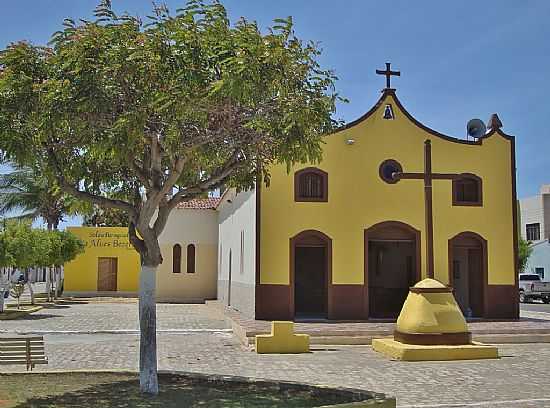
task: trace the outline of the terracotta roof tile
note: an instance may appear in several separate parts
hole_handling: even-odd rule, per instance
[[[192,199],[192,200],[179,203],[177,206],[178,209],[215,209],[220,201],[220,197],[210,197],[208,198]]]

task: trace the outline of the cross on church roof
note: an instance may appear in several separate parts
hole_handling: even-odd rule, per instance
[[[391,88],[390,81],[391,76],[400,76],[400,71],[391,71],[390,67],[391,63],[387,62],[386,65],[386,70],[376,70],[376,74],[383,75],[387,76],[386,77],[386,87],[387,89]]]

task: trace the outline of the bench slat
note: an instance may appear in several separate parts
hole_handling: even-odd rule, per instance
[[[0,350],[6,349],[19,348],[26,348],[27,345],[25,344],[21,344],[17,343],[19,344],[1,345],[0,346]],[[32,348],[39,347],[44,347],[44,343],[30,343],[30,347]]]
[[[26,337],[20,336],[22,337],[0,337],[0,344],[6,341],[12,342],[13,341],[20,341],[25,342],[26,340],[35,341],[43,341],[43,336],[32,336]]]
[[[27,339],[10,339],[8,340],[0,340],[0,344],[11,343],[26,343],[27,341]],[[42,342],[45,340],[42,338],[37,338],[35,339],[30,339],[28,340],[32,343],[38,342],[36,341]]]
[[[16,360],[0,360],[0,365],[10,365],[27,364],[27,360],[25,359],[18,359]],[[48,363],[47,359],[40,359],[38,360],[33,360],[32,363],[35,364],[44,364],[42,365],[48,364]]]
[[[23,349],[27,350],[26,349],[27,345],[12,345],[8,346],[0,346],[0,352],[4,350]],[[44,348],[44,344],[30,344],[30,348],[32,349],[39,348]]]
[[[4,353],[0,354],[0,360],[5,360],[6,358],[10,358],[11,356],[15,356],[26,357],[28,353],[23,353],[19,351],[12,351],[8,353]],[[36,351],[31,353],[31,358],[37,356],[43,356],[47,354],[43,352],[45,351]]]

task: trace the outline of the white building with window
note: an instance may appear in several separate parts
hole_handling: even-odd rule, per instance
[[[538,195],[526,198],[520,200],[521,222],[521,236],[528,241],[535,242],[544,240],[550,238],[550,183],[542,186]]]
[[[525,272],[539,274],[544,281],[550,281],[550,183],[542,186],[538,195],[520,200],[521,222],[521,236],[531,243],[533,250],[526,267]]]

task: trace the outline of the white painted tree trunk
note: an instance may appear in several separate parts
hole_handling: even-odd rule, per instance
[[[4,300],[5,292],[10,290],[9,289],[9,274],[7,278],[6,279],[5,272],[6,272],[4,268],[3,267],[0,271],[0,313],[4,313]]]
[[[51,267],[48,267],[46,270],[46,285],[47,301],[50,302],[51,300],[50,296],[51,292]]]
[[[29,280],[27,283],[29,290],[31,302],[31,305],[34,305],[35,303],[34,290],[31,282]]]
[[[61,283],[61,269],[60,267],[56,267],[55,270],[55,299],[56,299],[61,295],[60,291]]]
[[[140,386],[141,392],[154,395],[158,394],[157,357],[156,334],[156,302],[155,298],[156,276],[157,267],[142,265],[140,275],[139,311],[140,331]]]
[[[33,285],[32,287],[33,279],[33,274],[32,270],[28,269],[27,270],[27,285],[29,289],[31,304],[32,305],[36,304],[35,303],[35,299]]]

